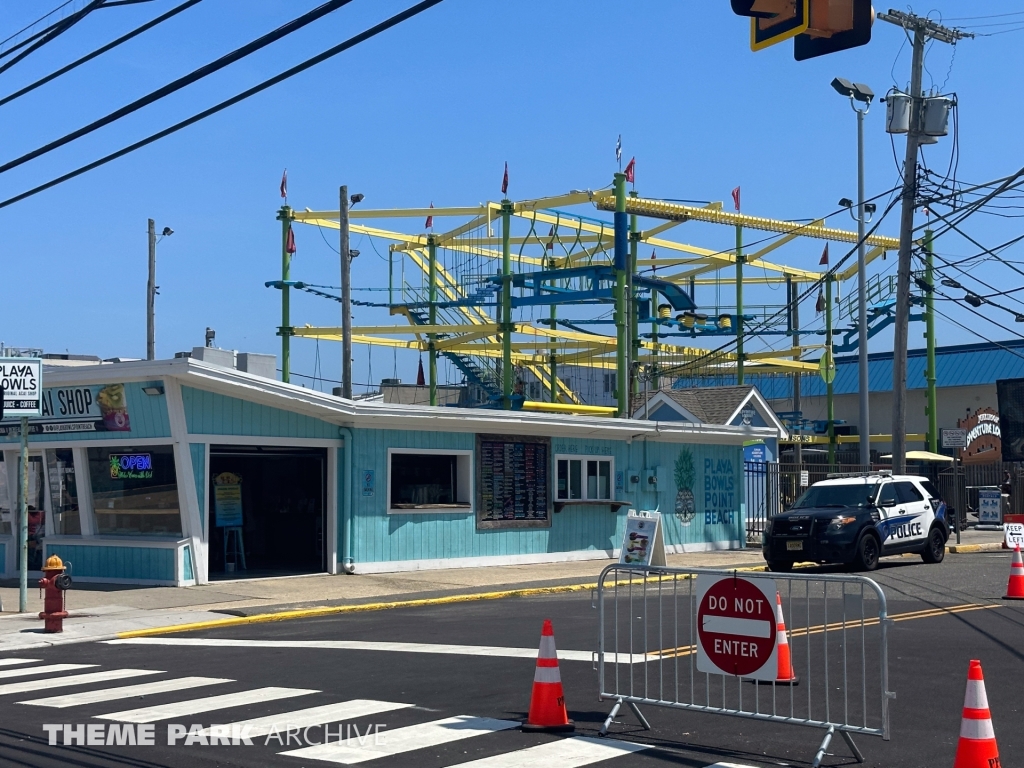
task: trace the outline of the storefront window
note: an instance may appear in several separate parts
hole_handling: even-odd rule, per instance
[[[170,446],[150,446],[137,450],[129,448],[88,448],[89,468],[97,530],[98,534],[180,536],[182,532],[173,450]]]
[[[13,501],[15,494],[9,490],[9,485],[7,469],[7,465],[5,462],[4,453],[0,450],[0,534],[5,534],[10,535],[12,532],[12,523],[13,519],[12,515]]]
[[[53,519],[54,531],[57,535],[81,535],[81,528],[73,452],[67,449],[60,450],[47,450],[45,453]]]

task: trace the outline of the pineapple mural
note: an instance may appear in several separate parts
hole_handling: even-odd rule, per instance
[[[675,501],[675,514],[680,523],[686,525],[694,519],[696,512],[693,488],[695,481],[695,472],[692,454],[689,449],[682,449],[675,462],[674,471],[674,477],[677,489]]]

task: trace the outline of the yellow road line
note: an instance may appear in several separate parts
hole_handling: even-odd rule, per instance
[[[1002,607],[998,604],[964,604],[947,608],[936,608],[896,614],[889,617],[893,622],[906,621]],[[789,638],[804,637],[814,634],[822,634],[828,631],[842,631],[843,627],[842,621],[825,625],[818,625],[808,628],[794,628],[787,631]],[[690,645],[658,651],[652,651],[648,655],[660,658],[670,658],[688,656],[695,652],[695,646]],[[864,619],[863,626],[875,626],[879,624],[878,616]],[[847,630],[855,630],[861,626],[860,621],[847,621],[846,626]]]

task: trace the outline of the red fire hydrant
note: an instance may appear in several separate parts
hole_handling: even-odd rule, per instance
[[[42,571],[45,575],[39,582],[39,588],[45,591],[44,610],[38,617],[44,621],[44,633],[58,633],[63,631],[62,620],[69,615],[65,609],[65,592],[71,585],[71,578],[65,571],[65,566],[59,556],[53,555],[47,559]]]

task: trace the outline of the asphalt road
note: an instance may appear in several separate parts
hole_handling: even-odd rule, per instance
[[[169,635],[149,642],[81,644],[16,655],[34,661],[0,663],[0,765],[39,768],[198,768],[327,766],[371,760],[375,768],[442,768],[481,760],[479,767],[600,765],[615,768],[670,766],[700,768],[722,762],[741,766],[809,765],[823,734],[818,729],[646,706],[641,708],[653,728],[645,731],[624,707],[606,740],[594,738],[612,703],[597,701],[598,680],[588,656],[597,647],[598,619],[587,593],[348,614]],[[1024,713],[1020,692],[1024,669],[1024,604],[1001,601],[1010,567],[1008,554],[949,555],[941,566],[926,566],[911,558],[891,559],[873,576],[885,591],[894,623],[889,642],[892,733],[891,741],[867,735],[855,738],[870,765],[890,768],[951,765],[955,753],[969,659],[981,659],[1004,766],[1014,765],[1024,745]],[[212,726],[299,712],[303,723],[317,723],[306,735],[312,743],[323,739],[323,722],[331,723],[332,742],[344,722],[347,749],[326,755],[344,763],[324,761],[321,753],[282,754],[307,746],[281,737],[256,736],[253,745],[166,745],[169,724]],[[512,726],[527,713],[541,626],[545,617],[553,619],[567,704],[578,729],[573,737],[522,732]],[[103,739],[113,724],[153,723],[155,746],[78,745],[48,744],[44,724],[104,726]],[[798,609],[789,629],[799,675],[805,646],[829,650],[833,707],[841,702],[841,633],[821,634],[818,607],[806,622]],[[821,675],[793,689],[797,711],[806,695],[825,696]],[[835,738],[824,765],[856,765],[840,738]],[[379,643],[436,644],[433,648],[390,650]],[[31,673],[27,670],[58,664],[96,665]],[[121,676],[128,677],[65,682],[76,675]],[[778,688],[776,696],[788,714],[789,689]],[[657,664],[631,666],[636,681]],[[128,686],[151,686],[129,694],[110,690]],[[238,640],[235,646],[184,643]],[[691,657],[682,653],[678,668],[688,671]],[[307,643],[315,647],[280,647],[284,643]],[[739,684],[749,698],[756,686]],[[26,704],[46,697],[48,706]],[[377,724],[380,736],[365,736]],[[499,647],[474,652],[464,647]],[[857,711],[857,692],[848,705]]]

